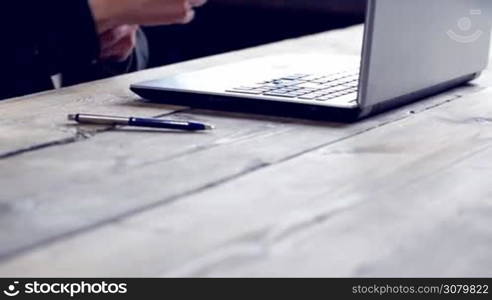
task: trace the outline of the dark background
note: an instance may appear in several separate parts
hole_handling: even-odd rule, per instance
[[[184,25],[145,28],[151,51],[150,66],[153,67],[225,52],[281,40],[343,27],[363,22],[363,17],[360,13],[352,14],[340,14],[323,11],[292,9],[278,9],[249,6],[233,6],[216,3],[209,3],[205,6],[198,9],[196,19],[190,25]]]

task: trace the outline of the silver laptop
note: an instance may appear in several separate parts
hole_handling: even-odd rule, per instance
[[[492,16],[492,0],[367,0],[365,30],[361,57],[334,57],[311,53],[275,56],[256,59],[132,85],[131,90],[147,100],[200,108],[269,114],[315,119],[342,120],[355,120],[399,106],[447,90],[475,79],[488,66]]]

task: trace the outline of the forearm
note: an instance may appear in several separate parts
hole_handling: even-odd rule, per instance
[[[98,33],[102,33],[112,28],[125,24],[123,20],[119,20],[122,18],[119,13],[117,9],[118,6],[112,5],[110,1],[102,0],[88,0],[89,2]]]
[[[49,77],[66,69],[74,74],[79,70],[93,66],[110,65],[103,60],[125,60],[131,52],[133,40],[127,45],[123,52],[109,50],[104,43],[106,52],[102,54],[103,46],[100,36],[106,32],[125,25],[162,25],[187,23],[193,18],[194,8],[204,4],[206,0],[13,0],[0,13],[0,28],[3,42],[0,48],[0,57],[3,73],[7,74],[9,80],[0,90],[0,98],[16,96],[40,91],[52,88]],[[142,67],[145,63],[141,54],[136,61],[134,56],[142,50],[139,47],[132,57],[131,64],[122,66],[134,70]],[[119,45],[114,45],[119,50]]]
[[[190,22],[194,16],[194,8],[205,4],[207,0],[88,0],[94,17],[98,32],[101,33],[121,25],[159,25],[182,24]]]

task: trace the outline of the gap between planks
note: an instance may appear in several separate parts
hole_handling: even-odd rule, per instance
[[[301,151],[283,158],[274,163],[264,163],[244,170],[239,173],[224,177],[204,185],[155,202],[147,205],[136,208],[104,220],[96,222],[87,226],[83,226],[77,229],[68,231],[52,237],[47,238],[38,242],[18,248],[12,252],[0,255],[0,263],[42,248],[63,240],[75,237],[113,223],[123,219],[131,217],[179,200],[179,199],[199,193],[210,188],[219,186],[266,168],[279,165],[307,154],[337,143],[353,138],[368,132],[412,117],[429,110],[434,109],[463,98],[463,95],[451,94],[438,102],[430,103],[416,109],[410,110],[410,113],[400,114],[396,117],[374,125],[357,131],[353,133],[325,143]],[[61,142],[50,144],[45,147],[41,147],[31,150],[33,151],[70,144],[89,139],[99,134],[112,132],[114,128],[107,128],[90,135],[80,138],[69,139],[66,143]],[[158,117],[193,111],[190,108],[161,115]],[[201,151],[208,150],[208,147],[200,150]],[[30,152],[25,150],[23,153]]]

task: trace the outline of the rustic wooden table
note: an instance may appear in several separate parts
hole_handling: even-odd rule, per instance
[[[400,109],[351,125],[193,110],[186,108],[144,103],[128,91],[129,83],[270,54],[317,51],[358,55],[360,47],[361,26],[197,60],[46,93],[0,102],[0,276],[435,276],[492,276],[492,93],[488,88],[492,83],[489,70],[475,83]],[[217,130],[206,134],[196,134],[71,125],[66,120],[66,114],[75,112],[100,113],[194,119],[217,124]]]

